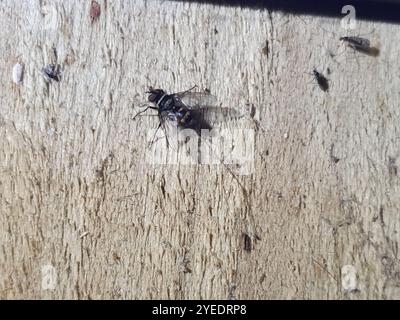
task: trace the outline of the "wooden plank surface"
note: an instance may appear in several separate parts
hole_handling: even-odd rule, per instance
[[[398,169],[400,152],[399,119],[399,29],[397,25],[359,21],[356,30],[350,32],[343,29],[338,19],[286,15],[278,12],[165,1],[100,1],[100,18],[92,23],[89,16],[90,1],[7,1],[0,2],[0,70],[0,294],[0,298],[221,299],[321,298],[325,299],[400,298],[399,230],[400,184]],[[195,85],[211,90],[223,107],[232,107],[251,117],[244,126],[254,131],[254,170],[248,175],[232,176],[224,166],[200,165],[152,165],[147,162],[147,130],[158,127],[156,117],[132,118],[147,99],[145,92],[150,85],[173,92],[182,91]],[[365,35],[381,50],[378,57],[365,56],[345,47],[337,38],[346,34]],[[62,81],[46,84],[40,70],[54,60],[62,67]],[[322,92],[309,74],[314,66],[329,78],[329,92]],[[17,61],[24,65],[23,84],[18,86],[12,83],[12,68]],[[253,251],[245,252],[243,232],[251,235]]]

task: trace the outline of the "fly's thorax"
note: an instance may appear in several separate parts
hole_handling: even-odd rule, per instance
[[[164,94],[164,95],[160,97],[157,103],[157,105],[160,111],[163,111],[172,110],[174,106],[174,103],[172,95],[170,95]]]

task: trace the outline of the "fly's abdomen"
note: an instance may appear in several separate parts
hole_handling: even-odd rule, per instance
[[[191,110],[181,107],[177,112],[177,116],[178,124],[183,127],[187,127],[191,123],[192,119],[193,119]]]

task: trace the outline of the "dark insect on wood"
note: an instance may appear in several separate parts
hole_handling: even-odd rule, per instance
[[[329,82],[327,78],[321,73],[319,72],[314,68],[312,74],[316,80],[318,84],[318,85],[322,91],[327,92],[329,89]]]
[[[243,233],[244,243],[244,250],[247,252],[251,252],[253,248],[252,247],[252,241],[249,235],[245,233]]]
[[[60,66],[58,65],[50,64],[48,65],[42,69],[43,76],[45,77],[46,81],[50,82],[53,80],[59,82],[61,79]]]
[[[268,57],[269,55],[269,44],[268,40],[266,40],[265,45],[262,49],[262,53],[266,56]]]
[[[165,91],[161,89],[155,89],[151,88],[148,92],[148,100],[152,105],[149,106],[144,110],[136,114],[134,118],[150,109],[156,110],[160,121],[159,125],[157,129],[163,128],[166,134],[167,142],[168,144],[168,135],[167,130],[170,133],[175,130],[172,128],[183,129],[190,129],[196,132],[200,137],[201,130],[205,129],[210,130],[212,129],[210,125],[201,112],[201,107],[186,103],[186,98],[192,96],[194,100],[196,98],[195,93],[191,94],[190,92],[193,88],[181,93],[175,93],[169,94]],[[209,92],[197,93],[204,98],[208,97],[212,97]]]
[[[339,41],[343,41],[346,42],[349,47],[359,52],[372,56],[378,56],[379,54],[379,49],[374,47],[371,47],[370,42],[369,40],[361,37],[351,36],[343,36],[345,37],[340,37]]]
[[[175,94],[167,94],[164,90],[158,89],[152,89],[148,92],[149,94],[148,98],[149,102],[154,103],[160,115],[167,117],[171,121],[175,123],[177,127],[184,128],[193,129],[196,133],[200,134],[201,129],[212,129],[204,120],[200,118],[194,110],[187,105]]]
[[[210,154],[207,154],[207,150],[214,148],[210,138],[218,135],[217,131],[210,132],[215,127],[228,121],[241,119],[239,113],[233,108],[221,106],[214,95],[207,89],[200,91],[193,91],[195,87],[183,92],[169,93],[162,89],[155,89],[150,87],[148,93],[148,104],[140,107],[147,107],[143,110],[138,112],[133,118],[134,119],[148,110],[156,110],[159,122],[153,134],[153,138],[149,144],[151,146],[160,139],[158,134],[160,129],[164,132],[163,136],[165,143],[166,151],[173,153],[186,152],[186,156],[188,156],[199,163],[204,163],[201,161],[217,161],[230,170],[216,151],[211,155],[215,158],[210,159]],[[164,146],[162,144],[158,144],[156,148]]]
[[[90,11],[90,15],[91,21],[92,23],[99,18],[101,12],[101,8],[98,2],[94,1],[91,2]]]

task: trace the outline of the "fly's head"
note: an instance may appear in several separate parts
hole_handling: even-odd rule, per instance
[[[149,91],[145,92],[149,94],[148,99],[149,102],[157,104],[164,95],[166,94],[164,90],[160,89],[156,89],[150,88]]]

